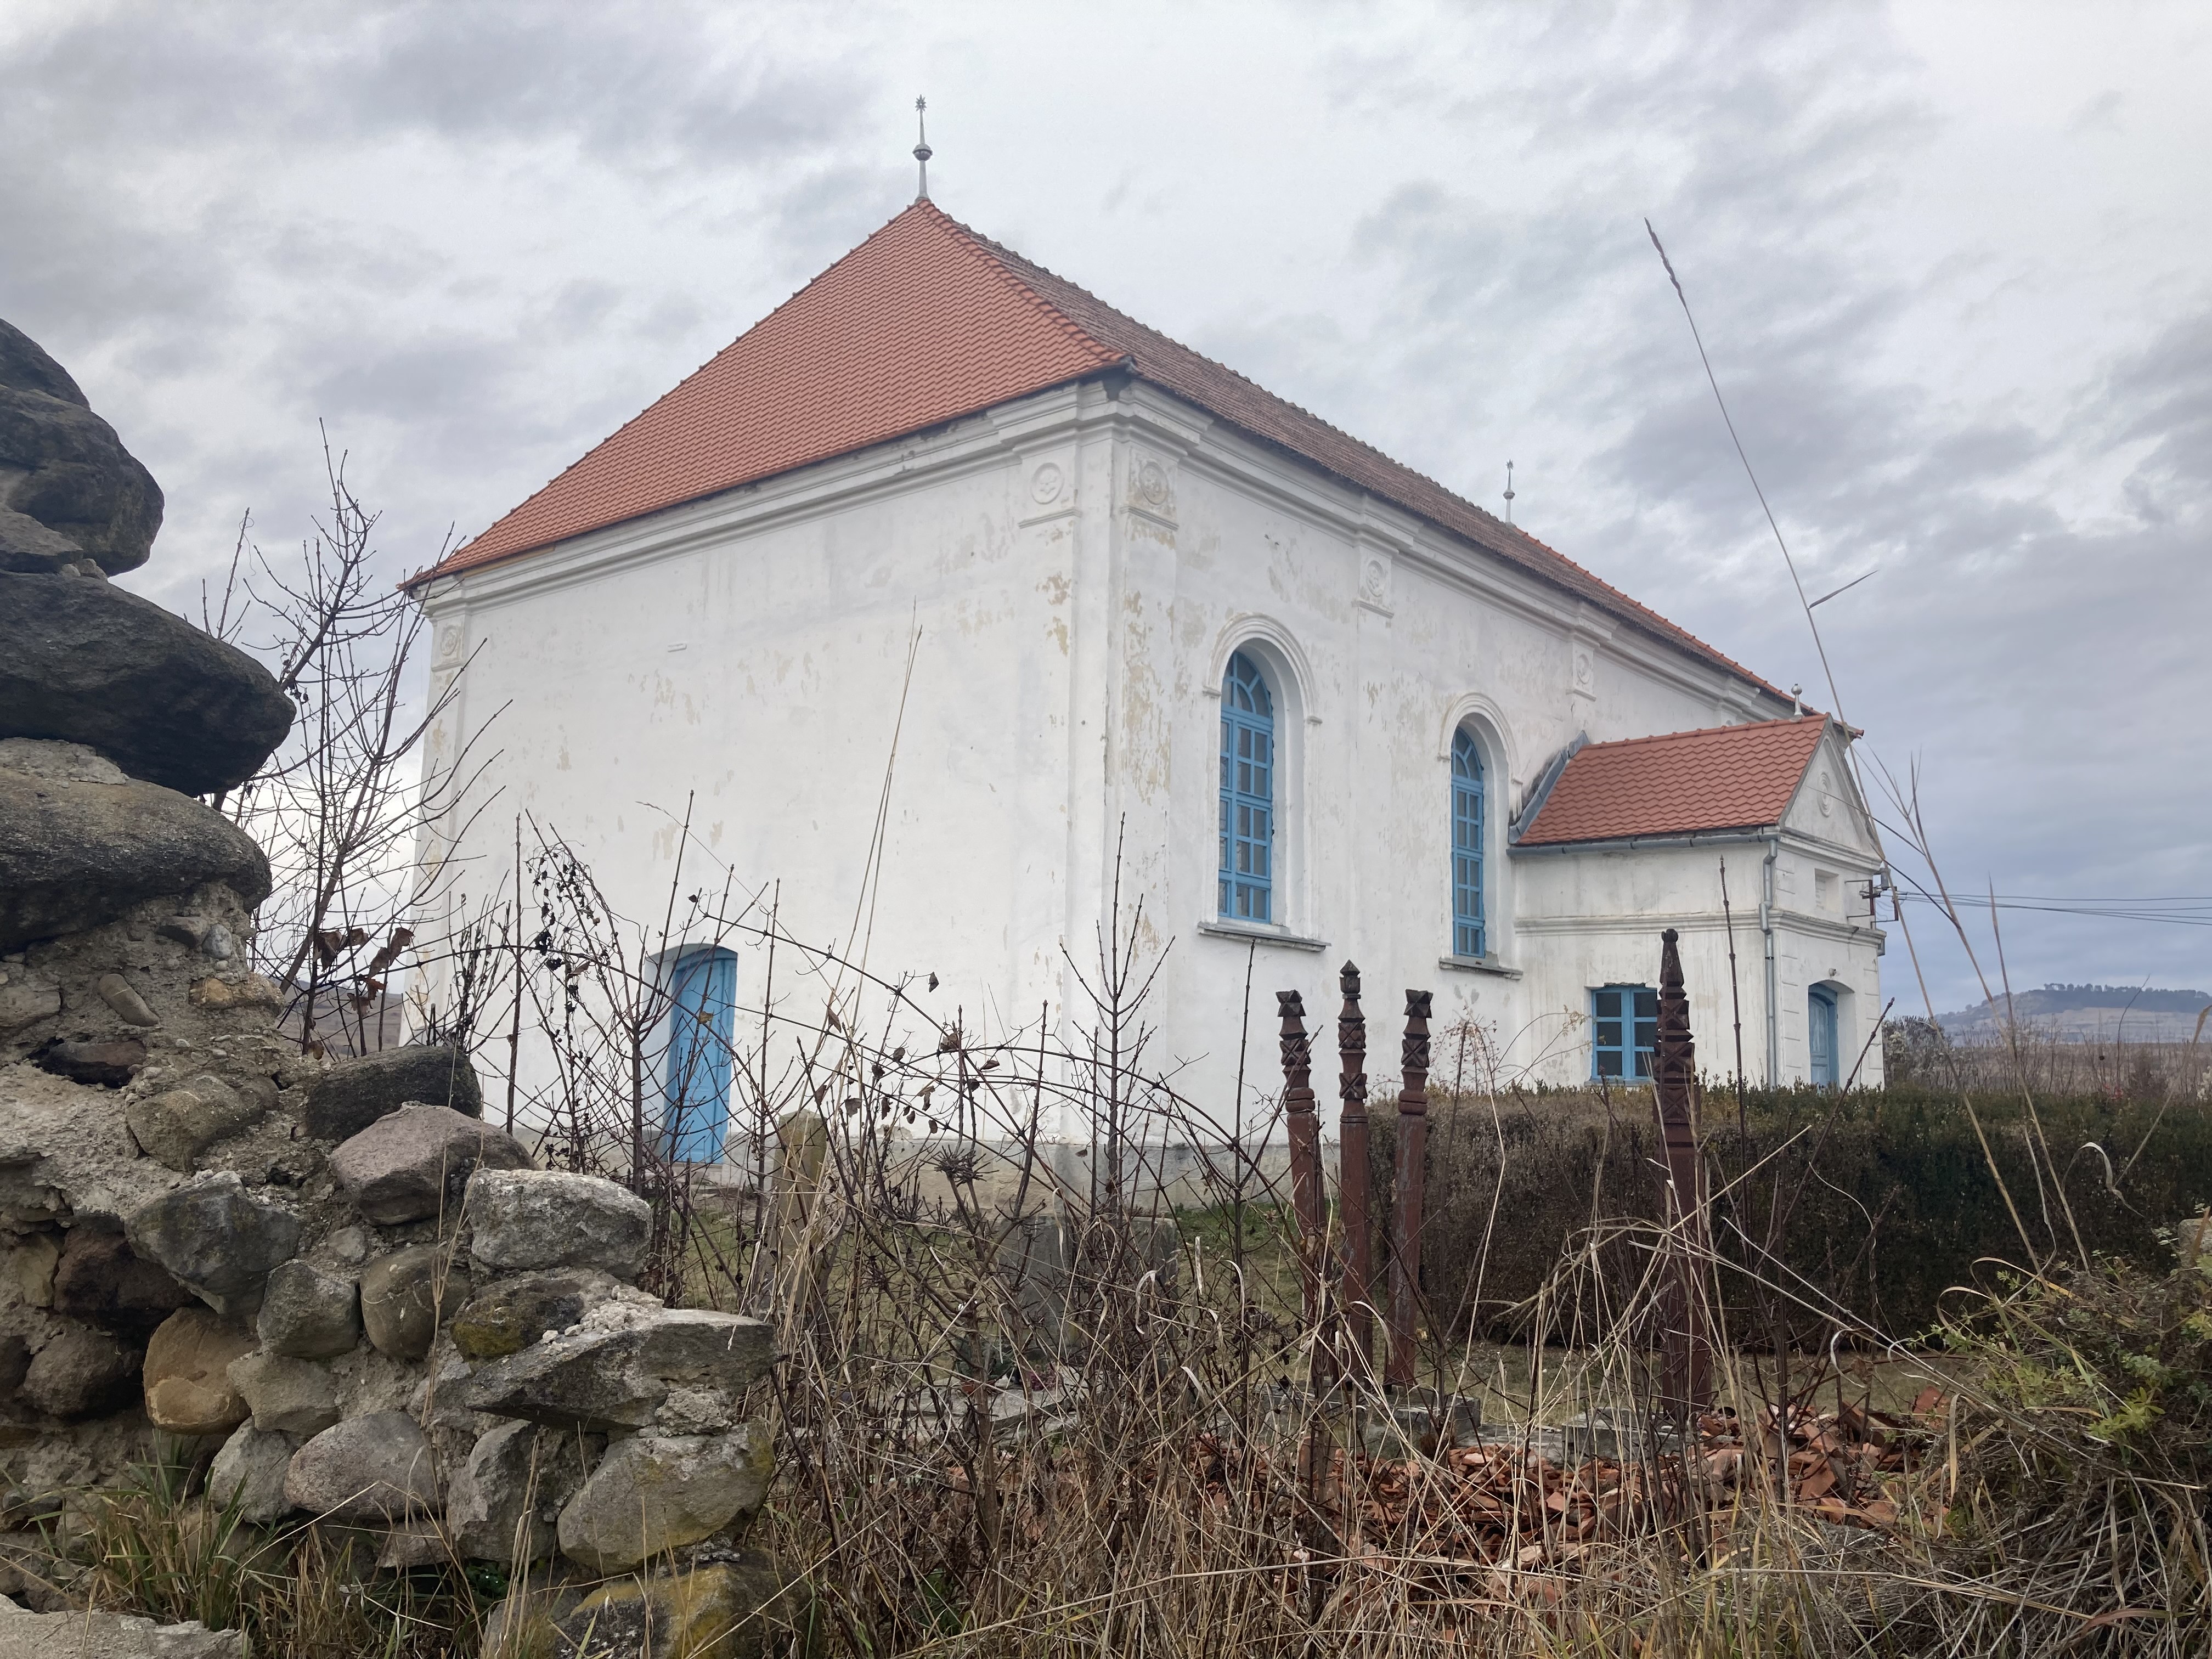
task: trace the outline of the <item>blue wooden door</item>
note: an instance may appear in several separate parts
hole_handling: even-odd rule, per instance
[[[1837,1002],[1832,990],[1816,985],[1808,991],[1808,1035],[1810,1080],[1818,1085],[1832,1087],[1838,1083]]]
[[[720,1162],[728,1125],[734,1001],[734,955],[725,950],[700,950],[683,954],[674,976],[665,1092],[667,1115],[661,1139],[662,1154],[674,1162],[703,1164]]]

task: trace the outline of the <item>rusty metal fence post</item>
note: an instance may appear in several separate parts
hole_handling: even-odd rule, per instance
[[[1367,1075],[1364,1070],[1366,1040],[1359,969],[1348,960],[1340,972],[1340,987],[1343,999],[1338,1024],[1341,1110],[1339,1179],[1340,1223],[1344,1240],[1341,1296],[1348,1346],[1347,1368],[1361,1378],[1370,1373],[1372,1347],[1372,1243]]]
[[[1707,1403],[1711,1390],[1711,1352],[1701,1285],[1707,1253],[1706,1206],[1694,1109],[1694,1051],[1675,929],[1663,931],[1654,1074],[1656,1103],[1667,1174],[1666,1216],[1675,1267],[1664,1296],[1663,1403],[1674,1411],[1694,1411]]]
[[[1295,990],[1277,993],[1280,1018],[1280,1054],[1285,1078],[1284,1103],[1290,1151],[1293,1208],[1297,1228],[1304,1318],[1310,1331],[1316,1328],[1322,1316],[1327,1215],[1319,1142],[1319,1124],[1310,1084],[1310,1042],[1304,1028],[1302,994]]]
[[[1390,1340],[1386,1382],[1394,1386],[1410,1387],[1416,1379],[1416,1327],[1419,1291],[1426,1139],[1426,1082],[1430,1064],[1429,1018],[1433,994],[1409,989],[1407,993],[1407,1022],[1401,1052],[1403,1086],[1398,1103],[1395,1181],[1391,1268]]]

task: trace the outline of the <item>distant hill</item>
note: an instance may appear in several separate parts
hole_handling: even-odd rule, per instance
[[[2200,1011],[2212,1004],[2212,994],[2195,989],[2171,989],[2109,985],[2054,983],[2012,994],[2012,1012],[2023,1024],[2069,1036],[2138,1042],[2190,1040]],[[2002,1026],[2006,1007],[2002,998],[1987,1004],[1938,1016],[1942,1027],[1956,1037],[1994,1032]]]

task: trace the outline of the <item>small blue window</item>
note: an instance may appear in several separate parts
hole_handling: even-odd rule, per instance
[[[1264,675],[1249,658],[1241,652],[1232,654],[1223,682],[1220,751],[1220,819],[1218,910],[1224,919],[1272,922],[1272,861],[1273,817],[1274,719],[1272,696]]]
[[[1657,999],[1656,991],[1647,987],[1613,985],[1591,990],[1593,1077],[1631,1080],[1650,1079],[1656,1038]]]
[[[725,948],[688,949],[679,956],[672,978],[664,1122],[659,1145],[662,1155],[673,1163],[710,1164],[722,1160],[729,1116],[733,1032],[735,956]]]
[[[1480,750],[1472,734],[1463,729],[1455,733],[1451,753],[1451,794],[1453,955],[1477,958],[1486,955],[1483,877],[1484,777]]]
[[[1818,1086],[1835,1087],[1838,1081],[1838,1004],[1834,992],[1826,986],[1814,985],[1808,990],[1808,1036],[1810,1081]]]

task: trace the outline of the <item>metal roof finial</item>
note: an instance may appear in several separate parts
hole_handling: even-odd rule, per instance
[[[929,198],[927,178],[927,161],[933,153],[926,138],[926,98],[918,96],[915,101],[919,141],[912,152],[919,164],[919,189],[916,202],[927,202]]]
[[[1507,478],[1504,498],[1505,507],[1505,520],[1508,525],[1512,525],[1512,503],[1515,498],[1515,492],[1512,487],[1514,464],[1510,459],[1507,464]]]

